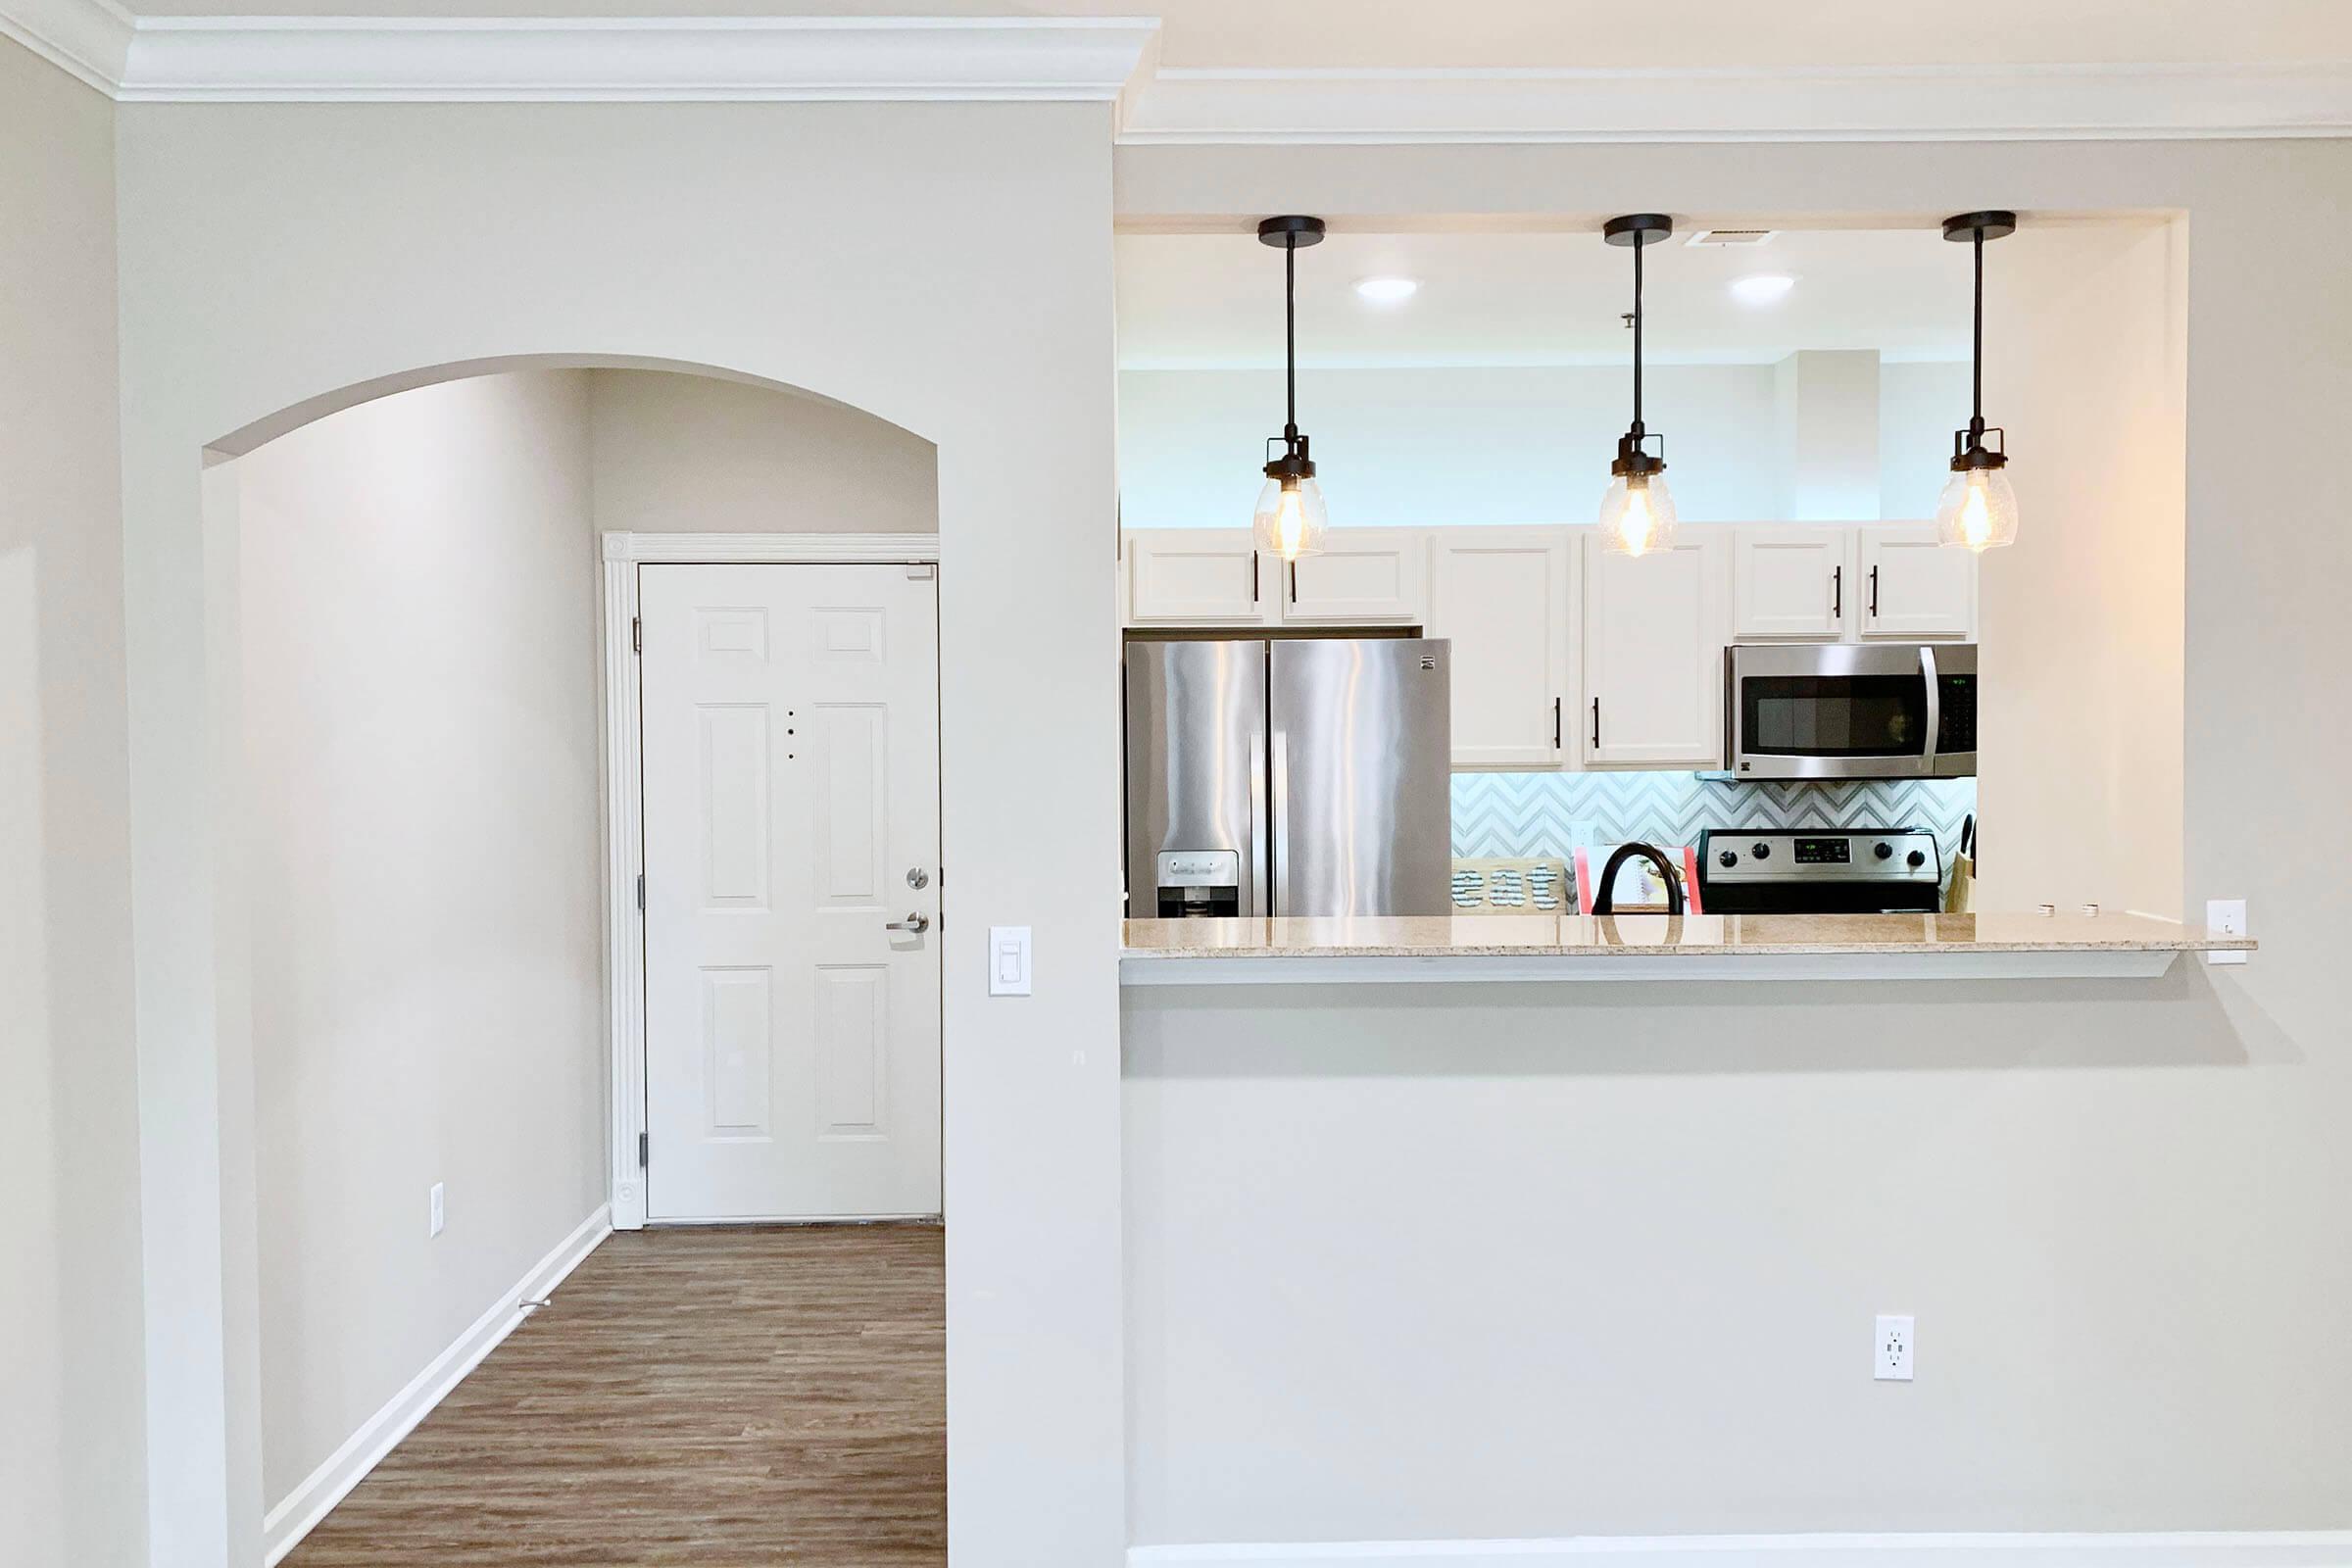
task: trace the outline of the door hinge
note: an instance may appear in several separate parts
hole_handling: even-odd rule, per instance
[[[637,1147],[638,1163],[641,1169],[650,1167],[649,1152],[650,1138],[648,1133],[642,1132],[638,1136]]]
[[[647,886],[646,877],[642,872],[636,876],[635,889],[636,906],[641,912],[645,910],[647,904]]]
[[[641,617],[633,616],[631,635],[633,653],[642,654],[642,624]]]

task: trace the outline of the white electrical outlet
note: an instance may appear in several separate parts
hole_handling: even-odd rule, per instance
[[[2247,902],[2242,900],[2209,900],[2206,920],[2207,929],[2217,935],[2243,938],[2247,933]],[[2207,952],[2205,958],[2210,965],[2241,965],[2247,962],[2249,955],[2242,951]]]
[[[436,1238],[443,1233],[446,1224],[445,1201],[445,1184],[436,1183],[430,1188],[429,1204],[429,1235]]]
[[[1875,1319],[1874,1353],[1874,1379],[1881,1381],[1912,1381],[1914,1358],[1914,1319],[1908,1315],[1882,1314]]]

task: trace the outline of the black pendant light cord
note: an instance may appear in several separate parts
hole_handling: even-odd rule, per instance
[[[1635,304],[1633,323],[1635,335],[1634,368],[1634,415],[1631,430],[1637,446],[1645,431],[1642,416],[1643,368],[1643,256],[1646,246],[1638,239],[1634,246]]]
[[[1981,442],[1985,427],[1983,413],[1984,323],[1984,231],[1980,228],[1975,232],[1973,246],[1975,270],[1973,346],[1972,355],[1973,374],[1972,440]]]
[[[1296,394],[1297,372],[1296,338],[1295,276],[1297,244],[1295,235],[1285,243],[1286,272],[1286,416],[1285,442],[1295,450],[1298,433],[1296,418]]]

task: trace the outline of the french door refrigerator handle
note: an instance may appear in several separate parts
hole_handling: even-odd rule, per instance
[[[1919,650],[1919,658],[1926,690],[1926,733],[1922,768],[1924,775],[1933,777],[1936,771],[1940,731],[1940,700],[1939,681],[1933,647],[1923,644]]]
[[[1288,916],[1293,900],[1290,886],[1288,757],[1287,733],[1277,728],[1272,734],[1271,792],[1270,808],[1268,813],[1272,842],[1269,879],[1274,906],[1266,912],[1279,916]]]
[[[1243,913],[1256,917],[1269,915],[1268,897],[1267,836],[1270,819],[1266,807],[1266,765],[1263,727],[1251,730],[1248,742],[1249,793],[1250,802],[1250,902]]]

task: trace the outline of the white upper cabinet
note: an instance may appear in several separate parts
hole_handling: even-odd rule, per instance
[[[1266,624],[1275,619],[1279,586],[1273,563],[1260,561],[1249,529],[1152,530],[1126,535],[1123,548],[1127,586],[1126,622],[1138,626],[1250,626]]]
[[[1742,526],[1736,532],[1732,577],[1732,632],[1736,641],[1775,641],[1974,640],[1977,627],[1978,562],[1972,554],[1939,546],[1933,524],[1900,523],[1848,525],[1791,523]]]
[[[1279,616],[1285,624],[1314,626],[1420,626],[1427,619],[1431,530],[1416,529],[1333,529],[1327,534],[1323,551],[1285,564],[1269,556],[1268,566],[1281,572]]]
[[[1434,529],[1428,635],[1451,641],[1452,765],[1457,769],[1561,768],[1576,755],[1571,621],[1572,554],[1566,529],[1474,528]]]
[[[1939,544],[1934,524],[1870,525],[1859,528],[1856,581],[1861,597],[1858,635],[1867,639],[1940,640],[1968,641],[1976,635],[1978,612],[1978,560],[1972,552]]]
[[[1671,549],[1637,558],[1611,553],[1588,535],[1584,563],[1584,710],[1578,716],[1582,754],[1587,766],[1721,768],[1724,755],[1721,713],[1727,621],[1724,606],[1724,560],[1731,529],[1685,526]]]
[[[1733,630],[1736,640],[1839,641],[1849,621],[1853,530],[1839,527],[1756,525],[1738,528],[1733,544]]]

